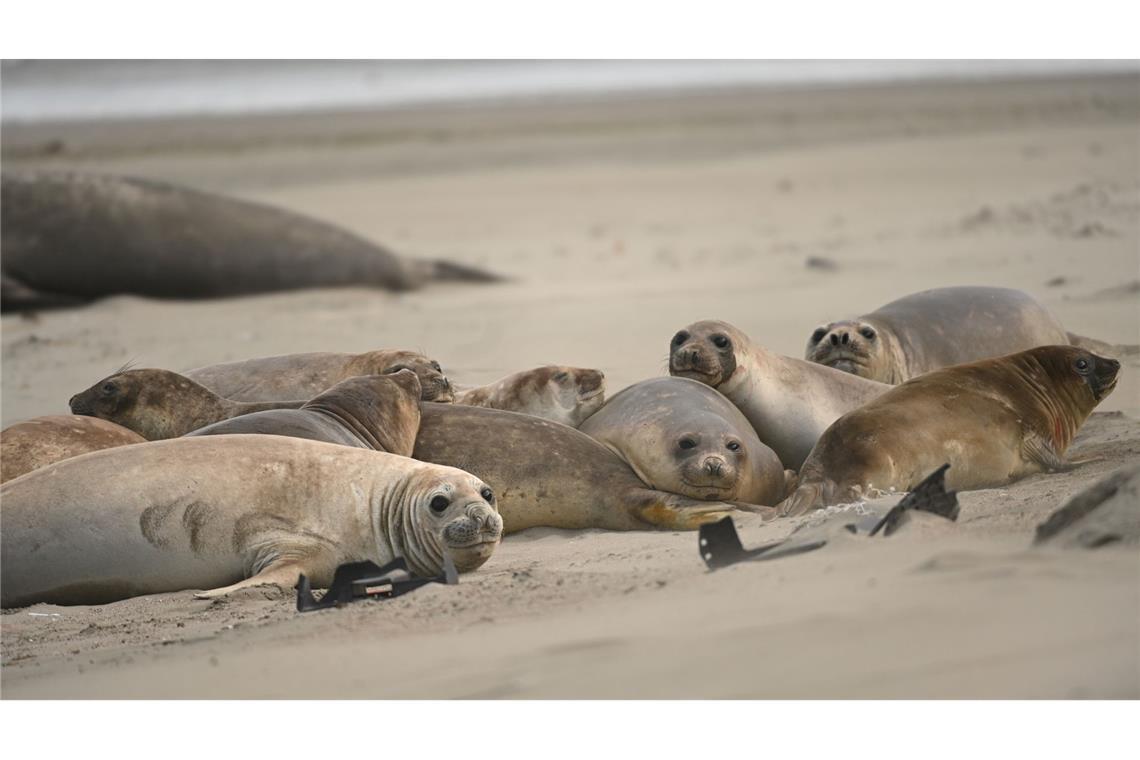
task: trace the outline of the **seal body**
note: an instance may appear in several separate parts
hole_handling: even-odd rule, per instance
[[[605,376],[600,370],[553,365],[549,365],[510,375],[494,383],[457,392],[453,403],[523,413],[577,427],[604,404]]]
[[[228,436],[178,439],[105,450],[55,464],[0,486],[0,517],[2,521],[2,603],[5,608],[35,603],[98,604],[135,595],[191,589],[212,589],[203,596],[214,596],[266,582],[291,587],[302,572],[317,586],[327,585],[339,563],[367,560],[382,564],[402,555],[416,574],[439,574],[445,550],[461,571],[476,568],[490,556],[502,533],[491,490],[471,474],[394,455],[275,436]]]
[[[753,426],[761,441],[773,449],[785,467],[798,470],[825,429],[839,417],[889,390],[890,386],[809,362],[779,355],[762,348],[736,327],[722,321],[706,320],[692,324],[675,334],[670,344],[669,366],[671,375],[697,380],[714,388],[736,405]]]
[[[72,415],[38,417],[15,424],[0,432],[0,469],[3,482],[62,460],[103,449],[145,442],[145,438],[134,432],[116,424],[91,417]]]
[[[1009,354],[1041,345],[1067,345],[1071,337],[1042,304],[1023,291],[996,287],[949,287],[929,290],[906,296],[855,319],[828,323],[817,328],[809,338],[805,353],[808,360],[884,383],[897,384],[936,369]]]
[[[681,494],[695,499],[775,505],[786,496],[786,472],[774,451],[760,441],[750,423],[732,403],[707,385],[681,377],[665,377],[642,381],[621,391],[579,428],[620,455],[644,483],[656,489]]]
[[[332,225],[272,207],[152,181],[114,176],[43,172],[4,172],[2,182],[3,309],[39,308],[82,302],[113,294],[129,293],[160,298],[205,298],[305,288],[370,285],[393,290],[413,289],[432,279],[493,280],[491,275],[449,263],[405,260],[375,244]]]
[[[207,366],[187,371],[185,375],[225,398],[237,401],[286,401],[294,399],[310,399],[346,379],[357,376],[392,373],[409,368],[419,377],[424,401],[450,402],[453,398],[453,391],[438,362],[413,351],[382,349],[359,354],[318,352],[267,357]]]
[[[178,437],[217,421],[270,409],[297,408],[305,401],[237,402],[221,397],[185,376],[164,369],[135,369],[121,371],[103,379],[70,399],[69,403],[72,413],[103,419],[134,431],[149,441]]]
[[[425,403],[413,456],[420,460],[457,467],[473,473],[495,488],[506,533],[540,526],[571,529],[597,528],[615,530],[662,528],[677,530],[696,529],[701,524],[722,518],[734,508],[727,503],[699,501],[648,487],[619,456],[588,435],[564,425],[521,413],[450,404]]]
[[[416,376],[411,370],[402,370],[394,374],[361,376],[342,381],[297,409],[283,409],[258,412],[222,421],[194,431],[189,436],[231,435],[244,433],[278,435],[314,440],[408,456],[412,453],[421,415],[420,385]]]
[[[779,508],[783,515],[797,515],[814,508],[860,500],[888,490],[907,491],[944,463],[950,464],[945,487],[958,490],[998,486],[1032,473],[1065,467],[1063,456],[1080,426],[1096,405],[1115,388],[1120,363],[1071,346],[1049,346],[935,371],[902,384],[836,421],[821,437],[802,468],[799,487]]]

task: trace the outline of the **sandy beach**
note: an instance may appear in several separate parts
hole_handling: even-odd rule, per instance
[[[87,307],[2,317],[2,422],[67,412],[67,398],[127,363],[180,370],[217,362],[290,352],[414,348],[433,356],[460,385],[481,384],[525,368],[553,362],[605,370],[609,395],[638,380],[666,373],[667,342],[677,329],[700,318],[727,319],[772,350],[800,358],[809,333],[822,321],[863,313],[906,293],[952,284],[1018,287],[1041,299],[1070,331],[1116,344],[1140,344],[1140,81],[1136,75],[773,90],[724,89],[703,94],[413,108],[392,111],[5,126],[3,166],[84,169],[160,178],[293,209],[337,223],[410,256],[446,258],[488,268],[511,279],[495,285],[439,285],[403,295],[352,287],[189,303],[116,296]],[[186,697],[451,698],[826,698],[831,697],[1140,698],[1140,554],[1134,545],[1081,551],[1031,547],[1035,527],[1071,495],[1140,457],[1140,365],[1130,359],[1116,388],[1080,432],[1069,457],[1093,459],[1069,472],[1037,475],[1003,488],[963,493],[958,523],[921,525],[884,540],[838,535],[820,552],[709,573],[698,555],[696,533],[531,530],[507,538],[489,563],[454,587],[431,586],[399,599],[301,615],[290,592],[256,588],[213,603],[178,592],[94,607],[37,606],[3,612],[0,687],[4,698]],[[764,523],[744,514],[737,519],[746,547],[782,538],[819,515]]]

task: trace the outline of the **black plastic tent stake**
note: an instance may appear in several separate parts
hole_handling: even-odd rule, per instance
[[[820,540],[804,543],[775,542],[749,551],[744,549],[731,517],[727,516],[716,522],[699,526],[699,547],[702,558],[711,571],[744,561],[757,561],[781,558],[811,551],[826,545],[826,540]]]
[[[332,583],[322,598],[318,601],[312,593],[309,579],[303,573],[299,578],[297,586],[297,609],[302,612],[329,608],[367,599],[385,599],[397,597],[431,583],[458,585],[458,573],[450,557],[444,554],[443,574],[435,577],[412,577],[404,558],[398,558],[381,567],[370,561],[343,564],[336,569]]]
[[[956,521],[959,514],[959,505],[957,500],[956,491],[945,491],[945,475],[951,464],[946,463],[933,472],[912,490],[893,508],[888,512],[870,532],[869,536],[875,536],[881,529],[885,537],[894,533],[904,512],[910,509],[928,512]]]

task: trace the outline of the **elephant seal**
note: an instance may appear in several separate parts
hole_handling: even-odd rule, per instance
[[[137,433],[111,422],[91,417],[68,415],[38,417],[17,423],[0,432],[0,482],[4,482],[53,463],[97,450],[145,442],[145,438]]]
[[[405,259],[337,226],[265,205],[148,180],[106,175],[36,171],[4,172],[0,181],[0,226],[2,230],[2,302],[4,310],[43,308],[85,302],[108,295],[128,293],[159,298],[207,298],[307,288],[368,285],[393,290],[415,289],[432,280],[496,281],[500,277],[449,262]]]
[[[342,381],[297,409],[281,409],[258,412],[228,419],[191,432],[188,436],[247,434],[281,435],[411,456],[420,423],[421,389],[416,375],[411,370],[402,370],[394,374],[363,376]]]
[[[945,480],[947,489],[963,490],[998,486],[1032,473],[1065,468],[1063,456],[1080,426],[1099,402],[1115,389],[1120,363],[1071,346],[1045,346],[994,359],[983,360],[931,372],[900,385],[837,420],[821,437],[800,471],[800,487],[778,508],[782,515],[798,515],[814,508],[860,500],[891,490],[908,490],[946,462],[951,465]]]
[[[402,556],[417,575],[440,574],[445,550],[461,572],[482,566],[499,542],[502,527],[491,488],[471,474],[390,454],[283,437],[253,435],[177,439],[105,450],[57,463],[0,486],[2,607],[39,603],[100,604],[136,595],[192,589],[211,589],[199,595],[205,599],[263,583],[292,587],[302,573],[316,586],[327,586],[340,563],[369,560],[381,565]]]
[[[820,365],[772,353],[752,342],[743,332],[726,322],[707,320],[694,323],[675,334],[670,344],[669,366],[671,375],[697,380],[714,388],[736,405],[753,426],[761,441],[773,449],[785,467],[798,470],[823,431],[839,417],[889,390],[891,386],[868,380]]]
[[[805,353],[808,360],[873,380],[895,385],[933,370],[988,358],[1001,356],[1043,345],[1065,345],[1071,342],[1070,335],[1042,304],[1023,291],[996,287],[948,287],[922,291],[893,301],[866,315],[820,326],[809,337]]]
[[[568,529],[642,530],[656,528],[691,530],[729,514],[735,507],[725,503],[700,501],[654,489],[643,483],[625,461],[593,438],[569,426],[514,412],[450,404],[424,403],[419,432],[413,454],[415,459],[462,468],[491,484],[496,491],[506,534],[538,526]]]
[[[223,398],[185,376],[164,369],[132,369],[118,372],[101,380],[70,399],[69,404],[73,414],[103,419],[131,430],[148,440],[157,440],[179,437],[199,428],[221,420],[269,409],[298,408],[305,401],[237,402]]]
[[[788,494],[787,479],[795,476],[786,472],[774,451],[760,441],[750,423],[730,401],[703,383],[679,377],[662,377],[639,382],[621,391],[578,428],[621,456],[644,483],[655,489],[680,494],[696,499],[775,506]]]
[[[605,376],[600,370],[550,365],[516,373],[490,384],[457,392],[453,403],[523,413],[577,427],[604,404]]]
[[[304,353],[267,357],[212,365],[187,371],[185,375],[205,386],[220,396],[237,401],[283,401],[312,398],[341,381],[356,376],[393,373],[405,369],[412,369],[419,377],[424,401],[450,402],[454,395],[450,382],[444,375],[438,362],[414,351],[381,349],[358,354],[340,353]]]

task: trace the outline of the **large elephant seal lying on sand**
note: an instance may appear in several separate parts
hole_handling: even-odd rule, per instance
[[[223,398],[185,376],[163,369],[135,369],[121,371],[101,380],[70,399],[69,403],[72,413],[107,420],[134,431],[148,440],[159,440],[177,437],[218,421],[265,410],[300,407],[305,401],[237,402]]]
[[[654,488],[699,499],[775,506],[787,495],[787,479],[795,473],[786,473],[776,453],[761,442],[745,416],[718,392],[701,383],[677,376],[646,380],[622,390],[579,428],[621,456],[644,483]]]
[[[822,436],[800,471],[800,486],[780,507],[781,514],[797,515],[814,508],[860,500],[890,490],[909,490],[942,464],[950,463],[945,487],[956,490],[998,486],[1025,475],[1064,467],[1063,455],[1088,415],[1115,387],[1120,363],[1071,346],[1049,346],[931,372],[905,383],[837,420]]]
[[[413,351],[381,349],[358,354],[338,353],[304,353],[267,357],[207,366],[187,371],[185,375],[223,397],[238,401],[283,401],[312,398],[341,381],[356,376],[393,373],[409,368],[419,377],[424,401],[450,402],[454,393],[438,362]]]
[[[669,374],[699,381],[716,389],[738,407],[752,424],[761,441],[772,448],[786,467],[798,470],[823,431],[839,417],[889,390],[890,386],[808,362],[772,353],[755,344],[740,330],[723,321],[707,320],[694,323],[675,334],[670,343]]]
[[[516,373],[490,384],[457,392],[453,403],[524,413],[577,427],[604,404],[605,382],[604,375],[600,370],[551,365]]]
[[[71,415],[38,417],[15,424],[0,432],[0,482],[6,482],[24,474],[56,462],[94,451],[143,442],[147,440],[137,433],[108,421],[91,417]]]
[[[375,375],[352,378],[341,382],[311,400],[298,409],[279,409],[245,415],[206,426],[189,434],[195,436],[246,434],[282,435],[386,452],[406,456],[411,456],[420,423],[420,387],[418,379],[411,370],[404,370],[391,375]]]
[[[815,329],[808,340],[805,359],[879,382],[898,384],[933,370],[987,358],[1002,356],[1038,346],[1070,344],[1070,335],[1042,304],[1023,291],[996,287],[949,287],[924,291],[903,297],[855,319],[828,323]]]
[[[594,439],[573,428],[528,415],[475,407],[425,403],[413,456],[420,460],[459,467],[475,474],[495,487],[506,533],[542,526],[569,529],[639,530],[657,528],[688,530],[724,517],[734,508],[730,504],[700,501],[647,487],[621,458]]]
[[[370,285],[393,290],[414,289],[435,278],[487,282],[498,278],[486,273],[446,262],[403,259],[377,245],[333,225],[265,205],[146,180],[122,177],[65,173],[5,171],[2,176],[0,206],[2,234],[2,301],[4,310],[46,307],[87,301],[108,295],[126,293],[163,298],[204,298],[317,287]]]
[[[0,486],[2,607],[22,606],[34,603],[99,604],[135,595],[191,589],[212,589],[199,596],[214,597],[245,587],[270,583],[292,588],[301,573],[311,578],[314,586],[328,586],[339,563],[370,560],[380,565],[402,556],[417,575],[440,574],[445,550],[461,572],[483,565],[499,542],[502,526],[491,489],[472,474],[394,455],[278,436],[226,436],[178,439],[106,450],[58,463]]]

